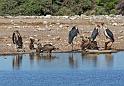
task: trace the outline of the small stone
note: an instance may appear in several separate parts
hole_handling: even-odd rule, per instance
[[[34,35],[34,37],[37,37],[37,35]]]
[[[119,24],[122,26],[124,26],[124,23],[121,23],[123,24]]]
[[[64,25],[59,25],[60,28],[64,27],[62,26]]]
[[[7,39],[9,37],[3,37],[3,39]]]
[[[37,28],[38,31],[41,31],[43,29],[41,28]]]
[[[124,37],[124,36],[120,36],[120,37],[117,38],[119,39],[123,39]]]
[[[12,44],[8,44],[6,45],[10,47],[11,45]]]
[[[51,27],[52,27],[52,25],[48,25]]]
[[[51,15],[46,15],[44,18],[50,19],[51,17]]]
[[[43,24],[47,24],[48,22],[47,21],[43,21]]]
[[[58,23],[55,24],[60,25],[59,21]]]
[[[116,23],[111,24],[114,26],[115,26],[119,25]]]
[[[60,37],[58,36],[54,39],[58,41],[59,39],[60,41]]]
[[[52,35],[47,35],[49,37]]]
[[[68,16],[63,16],[63,18],[68,19],[70,17]]]
[[[35,28],[34,32],[38,31],[36,30]]]
[[[30,41],[26,41],[23,43],[30,43]]]
[[[121,29],[120,33],[123,33],[124,31],[122,30]]]
[[[74,15],[76,16],[72,16],[71,15],[70,20],[74,20],[79,18],[79,15]]]

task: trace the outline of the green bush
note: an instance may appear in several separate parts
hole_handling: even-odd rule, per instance
[[[94,14],[99,15],[107,15],[109,13],[107,13],[105,8],[101,6],[98,6],[96,9],[96,13]]]
[[[122,3],[118,1],[120,0],[0,0],[0,15],[10,15],[14,16],[19,15],[26,15],[30,16],[35,15],[45,15],[49,14],[54,15],[79,15],[83,14],[90,15],[97,14],[95,15],[110,14],[116,14],[118,11],[116,9],[117,4],[120,3]],[[122,7],[120,13],[123,13],[123,9]]]
[[[71,16],[76,14],[74,13],[70,10],[70,9],[66,7],[63,7],[59,9],[57,13],[57,15],[64,16],[62,15],[66,16],[68,15]]]

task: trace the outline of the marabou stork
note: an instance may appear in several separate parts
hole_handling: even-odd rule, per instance
[[[98,30],[100,27],[98,24],[94,29],[91,35],[91,41],[94,41],[99,33],[99,30]]]
[[[113,44],[114,40],[114,37],[112,32],[107,28],[106,27],[104,33],[106,37],[106,39],[110,39],[106,42],[105,43],[105,49],[110,49],[111,47],[110,45],[109,47],[107,46],[111,41]]]
[[[18,49],[22,49],[23,45],[22,38],[18,30],[17,30],[13,32],[12,38],[13,44],[16,44],[16,48]]]
[[[102,27],[103,27],[104,31],[104,35],[106,36],[106,39],[108,39],[106,43],[105,41],[105,49],[110,49],[112,45],[108,46],[107,46],[111,41],[112,43],[116,40],[114,40],[114,36],[111,30],[110,30],[106,27],[103,26],[104,24],[103,22]]]
[[[74,37],[76,37],[79,33],[79,31],[77,27],[75,26],[74,25],[70,31],[69,30],[69,34],[68,43],[71,44],[72,44],[72,51],[73,49],[73,41]]]

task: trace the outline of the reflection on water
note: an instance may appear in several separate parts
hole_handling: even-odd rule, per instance
[[[106,63],[108,67],[112,67],[113,65],[113,55],[111,54],[105,54]]]
[[[124,69],[124,57],[123,59],[124,53],[122,52],[118,52],[120,53],[108,54],[91,54],[83,55],[79,53],[53,53],[52,55],[48,55],[43,53],[44,54],[37,54],[33,53],[29,54],[24,54],[4,56],[0,56],[0,70],[71,70],[69,69],[78,70],[82,70],[91,69],[89,70],[96,69]]]
[[[90,66],[88,67],[94,68],[92,67],[97,68],[103,69],[106,68],[112,68],[114,63],[113,62],[113,58],[114,58],[112,54],[110,53],[106,54],[100,54],[102,55],[92,54],[82,55],[82,61],[84,64],[85,65],[86,64]]]
[[[75,55],[72,55],[75,53],[70,53],[68,60],[69,58],[69,64],[71,68],[77,68],[78,66],[77,58],[73,56]]]
[[[97,54],[89,54],[85,55],[82,55],[82,62],[84,62],[84,64],[89,63],[87,64],[92,64],[92,66],[96,67],[97,65]]]
[[[21,55],[16,55],[13,59],[12,65],[13,69],[19,69],[21,65],[22,61],[22,55],[20,54]]]

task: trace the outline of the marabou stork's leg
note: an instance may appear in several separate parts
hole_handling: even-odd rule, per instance
[[[107,50],[108,48],[110,50],[113,43],[114,42],[110,41],[109,42],[107,46]]]
[[[105,46],[104,49],[107,50],[108,48],[108,44],[111,42],[107,41],[109,42],[105,42]]]
[[[19,47],[16,43],[16,49],[18,53],[19,51]]]
[[[105,42],[105,44],[104,49],[107,50],[107,46],[108,42]]]
[[[105,50],[110,50],[113,43],[111,39],[108,39],[107,43],[106,41],[105,44]]]

